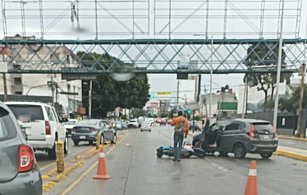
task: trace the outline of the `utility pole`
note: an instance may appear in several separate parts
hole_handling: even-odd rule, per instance
[[[300,72],[302,79],[301,77],[300,92],[299,105],[298,112],[297,129],[298,131],[296,135],[298,137],[304,137],[304,133],[302,132],[304,132],[301,127],[302,115],[303,106],[304,90],[304,84],[306,69],[306,65],[304,64],[302,64],[302,66],[300,70],[301,70]]]
[[[55,109],[57,113],[59,112],[58,99],[58,86],[59,85],[55,84]]]
[[[3,73],[3,78],[4,92],[4,101],[7,101],[7,86],[6,73]]]
[[[284,11],[284,0],[282,0],[281,16],[280,27],[279,41],[278,56],[277,76],[276,81],[276,92],[274,106],[273,124],[273,126],[276,130],[277,128],[277,118],[278,112],[279,94],[279,87],[280,81],[281,69],[282,59],[282,55],[283,33],[283,29]]]
[[[179,86],[180,84],[179,79],[177,79],[177,107],[179,104]]]
[[[209,89],[210,94],[210,98],[209,111],[209,117],[211,120],[212,114],[211,116],[212,112],[211,114],[212,108],[212,82],[213,66],[213,48],[214,50],[213,43],[213,37],[212,35],[211,42],[211,56],[210,71],[210,91]]]
[[[242,113],[242,118],[246,117],[245,116],[246,111],[247,109],[246,105],[248,104],[246,103],[247,97],[247,90],[248,88],[247,79],[246,77],[244,88],[243,106]]]
[[[89,95],[89,109],[88,107],[89,113],[88,112],[89,115],[89,120],[91,118],[92,110],[92,80],[90,80],[90,84]]]
[[[75,102],[76,102],[75,98],[76,100],[75,95],[75,90],[76,86],[74,84],[73,89],[73,94],[74,92],[73,101],[73,113],[74,115],[77,109],[76,110],[76,105]]]
[[[54,87],[53,74],[51,74],[51,83],[52,97],[52,105],[54,108]]]

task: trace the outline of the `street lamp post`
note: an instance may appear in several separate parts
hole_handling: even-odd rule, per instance
[[[213,61],[213,37],[212,35],[211,42],[211,56],[210,71],[210,97],[209,112],[209,117],[211,117],[212,100],[212,81],[213,67],[213,63],[212,65]]]
[[[282,0],[282,8],[281,13],[280,30],[279,43],[278,58],[277,74],[276,83],[276,92],[275,99],[274,110],[273,121],[273,125],[277,130],[277,114],[278,114],[279,90],[280,77],[282,58],[282,52],[283,34],[283,29],[284,5],[284,0]]]

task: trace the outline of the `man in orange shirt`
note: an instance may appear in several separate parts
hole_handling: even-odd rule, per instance
[[[170,124],[173,126],[174,126],[174,157],[173,161],[180,161],[182,147],[184,136],[187,137],[189,130],[188,120],[184,117],[182,111],[178,111],[178,116],[173,119]]]

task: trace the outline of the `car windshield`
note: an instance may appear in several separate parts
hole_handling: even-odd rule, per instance
[[[77,121],[68,121],[63,124],[65,125],[73,125],[77,124]]]
[[[99,123],[99,121],[95,120],[84,120],[80,121],[76,124],[80,126],[82,125],[97,126]]]
[[[42,107],[41,106],[31,105],[11,105],[10,103],[9,107],[12,111],[17,119],[18,120],[24,122],[32,122],[38,120],[44,120],[44,116],[43,114]]]

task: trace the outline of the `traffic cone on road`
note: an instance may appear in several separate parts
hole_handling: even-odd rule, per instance
[[[256,161],[254,160],[252,160],[250,164],[249,174],[248,175],[248,179],[247,181],[244,195],[258,195],[257,182],[257,176],[256,165]]]
[[[98,164],[97,169],[96,176],[93,177],[93,179],[110,179],[111,177],[107,174],[106,167],[106,163],[104,149],[102,146],[100,148]]]

